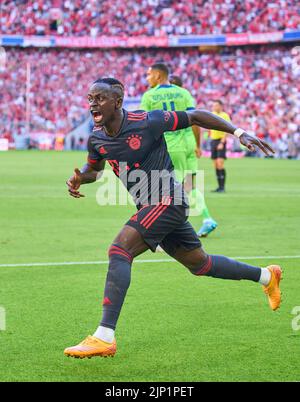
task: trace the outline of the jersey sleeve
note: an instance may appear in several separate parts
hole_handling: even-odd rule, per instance
[[[167,131],[174,131],[189,127],[190,126],[188,116],[186,112],[179,112],[171,111],[173,112],[166,111],[156,110],[148,113],[148,120],[149,126],[154,135],[157,139],[161,136]]]
[[[93,146],[92,136],[90,136],[87,143],[88,155],[87,160],[90,165],[92,165],[96,163],[102,159],[101,155],[97,151],[95,148],[94,144]]]
[[[148,92],[145,92],[142,97],[141,102],[140,109],[142,110],[149,111],[151,110],[151,106],[150,97]]]

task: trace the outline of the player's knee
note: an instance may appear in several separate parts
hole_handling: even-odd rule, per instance
[[[131,263],[133,259],[132,253],[124,247],[125,246],[119,243],[114,243],[109,247],[108,252],[109,259],[113,258],[114,257],[122,257],[127,260]]]
[[[220,170],[224,168],[224,160],[222,159],[218,159],[217,164],[217,169],[221,169]]]
[[[128,225],[125,225],[114,240],[112,245],[117,245],[128,253],[133,257],[137,256],[148,249],[148,247],[140,233],[134,228]]]

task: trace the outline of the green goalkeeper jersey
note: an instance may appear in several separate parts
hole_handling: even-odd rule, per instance
[[[148,111],[156,110],[177,111],[183,111],[195,109],[195,101],[189,91],[175,85],[168,84],[166,85],[159,85],[145,92],[142,98],[141,105],[141,109]],[[182,152],[186,152],[190,146],[191,142],[195,143],[195,138],[191,127],[188,128],[171,132],[166,132],[165,137],[168,149],[171,152],[181,151]]]

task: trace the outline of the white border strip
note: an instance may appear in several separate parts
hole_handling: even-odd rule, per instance
[[[74,262],[59,262],[37,263],[13,264],[0,264],[0,268],[11,267],[40,267],[63,266],[86,265],[101,265],[108,264],[108,260],[104,261],[96,261]],[[245,256],[229,257],[238,260],[248,260],[269,259],[275,259],[273,260],[282,259],[300,259],[300,255],[296,255],[292,256]],[[173,259],[136,259],[133,263],[155,263],[178,262]]]

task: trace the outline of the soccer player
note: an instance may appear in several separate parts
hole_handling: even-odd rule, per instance
[[[122,83],[113,78],[103,78],[96,81],[89,89],[88,99],[94,122],[94,131],[88,141],[88,162],[81,170],[76,168],[73,175],[67,182],[70,195],[76,198],[84,196],[80,191],[80,185],[94,182],[104,168],[106,160],[112,167],[114,172],[124,184],[135,200],[138,211],[128,220],[114,240],[108,251],[109,263],[104,293],[102,321],[93,336],[89,336],[79,344],[65,349],[65,355],[80,358],[99,356],[113,356],[116,352],[115,329],[131,278],[131,266],[134,258],[149,249],[154,251],[159,243],[168,254],[185,266],[196,278],[204,275],[216,278],[236,280],[249,280],[262,284],[271,308],[275,310],[279,308],[281,297],[280,287],[281,269],[277,264],[264,268],[252,266],[221,256],[207,254],[201,246],[200,240],[187,219],[188,213],[188,206],[185,200],[182,184],[174,179],[173,168],[164,137],[164,132],[182,129],[195,125],[209,129],[214,129],[236,135],[251,152],[257,146],[267,155],[274,152],[268,144],[257,138],[249,135],[243,130],[205,110],[195,110],[184,112],[173,112],[157,110],[148,113],[143,111],[129,112],[122,108],[124,89]],[[168,180],[169,186],[164,185],[164,180]]]
[[[222,131],[216,130],[210,130],[211,142],[211,159],[213,160],[217,178],[218,184],[218,188],[212,192],[220,193],[225,193],[225,188],[226,172],[224,166],[224,162],[226,158],[226,133]],[[212,112],[225,120],[230,122],[230,118],[228,114],[223,111],[223,102],[220,100],[215,100],[213,103]]]
[[[186,190],[191,193],[192,199],[196,201],[196,207],[203,218],[203,223],[198,233],[198,237],[205,237],[217,227],[217,223],[210,214],[205,201],[204,196],[196,186],[195,181],[196,173],[198,169],[198,163],[197,159],[201,154],[200,130],[198,126],[194,126],[174,132],[169,132],[165,133],[165,138],[170,156],[176,172],[177,180],[183,183],[186,179]],[[156,63],[149,68],[147,74],[147,80],[151,89],[144,93],[141,103],[141,109],[148,111],[160,109],[167,111],[183,111],[195,109],[195,101],[189,91],[175,84],[170,83],[168,67],[162,63]],[[192,177],[186,174],[187,171],[192,172]]]

